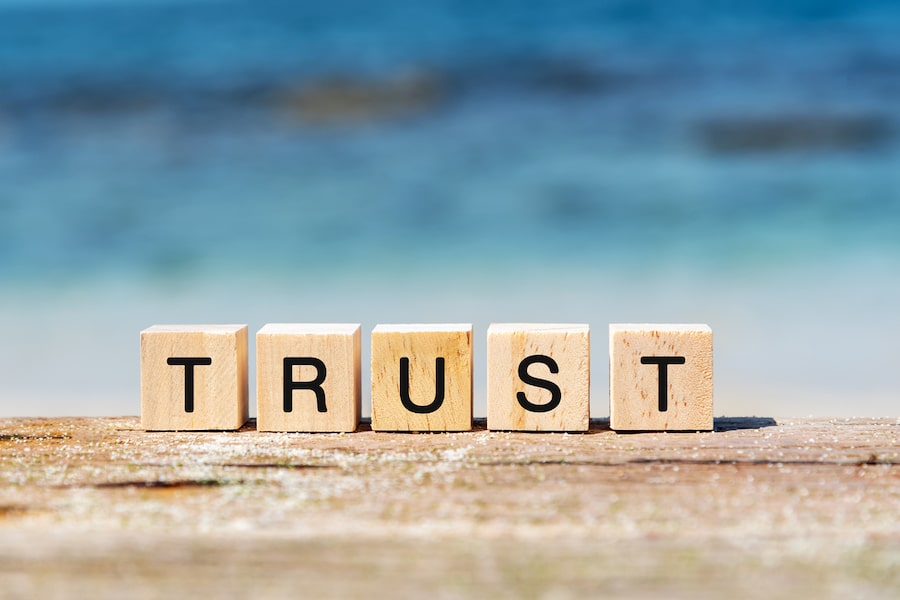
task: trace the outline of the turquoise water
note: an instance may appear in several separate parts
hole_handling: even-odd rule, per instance
[[[467,321],[476,323],[476,364],[483,362],[483,335],[489,321],[586,321],[593,326],[593,406],[596,417],[606,415],[606,323],[625,321],[708,322],[716,334],[717,414],[897,414],[898,394],[893,383],[900,256],[900,10],[892,2],[764,2],[737,8],[710,2],[491,3],[461,2],[178,2],[16,2],[0,1],[0,310],[0,414],[135,414],[139,408],[137,333],[149,324],[167,322],[247,322],[253,331],[269,321],[353,321],[369,329],[377,322]],[[483,413],[483,386],[476,370],[476,414]]]

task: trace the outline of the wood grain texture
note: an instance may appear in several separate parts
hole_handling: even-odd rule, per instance
[[[487,334],[487,426],[492,430],[531,431],[587,431],[590,417],[590,332],[587,324],[513,324],[490,324]],[[556,385],[556,390],[544,385],[529,385],[520,378],[519,369],[523,359],[536,356],[550,358],[552,363],[535,363],[527,366],[525,373]],[[525,401],[538,407],[551,406],[556,399],[556,407],[545,412],[526,409],[517,397],[523,393]],[[551,373],[551,364],[556,367],[557,373]]]
[[[141,405],[142,427],[147,430],[236,430],[248,420],[248,384],[247,325],[156,325],[141,331]],[[208,359],[211,363],[192,366],[169,364],[171,360],[199,357]],[[186,372],[192,370],[193,407],[186,406],[186,387],[191,376]]]
[[[372,428],[377,431],[469,431],[472,426],[472,326],[468,324],[445,325],[377,325],[372,333],[371,372],[372,394]],[[408,372],[408,401],[417,407],[439,406],[432,412],[418,414],[404,407],[401,397],[403,372]],[[439,370],[443,373],[442,395],[438,388]],[[403,367],[403,359],[408,360],[408,369]],[[439,369],[438,360],[442,361],[443,367]]]
[[[694,431],[711,430],[713,426],[713,365],[712,332],[708,325],[610,324],[609,330],[610,378],[610,421],[612,429],[619,431]],[[648,361],[676,358],[683,363],[662,366]],[[660,400],[660,379],[664,376],[667,380],[664,398]]]
[[[360,354],[361,348],[360,324],[267,324],[256,335],[257,370],[257,428],[261,431],[325,432],[354,432],[358,426],[361,408]],[[293,389],[290,394],[290,412],[285,411],[285,358],[310,358],[321,361],[322,374],[319,365],[305,364],[290,364],[290,382],[314,382],[323,377],[320,386],[326,411],[320,412],[316,389]]]
[[[605,421],[593,421],[587,434],[489,432],[479,420],[473,432],[426,435],[376,433],[363,424],[355,434],[260,433],[251,422],[238,432],[144,432],[137,417],[0,420],[0,598],[87,598],[258,597],[371,598],[373,589],[388,590],[393,598],[573,598],[598,597],[784,600],[792,599],[897,598],[900,577],[900,419],[804,419],[718,418],[713,432],[615,434]]]

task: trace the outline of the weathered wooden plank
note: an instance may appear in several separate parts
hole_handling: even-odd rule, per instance
[[[486,432],[482,421],[472,433],[392,434],[364,430],[351,434],[256,433],[253,422],[238,432],[143,432],[137,418],[101,419],[0,419],[0,597],[159,597],[186,592],[238,596],[252,595],[361,597],[381,588],[403,598],[427,591],[436,596],[579,597],[601,593],[646,597],[895,597],[900,588],[900,419],[717,419],[715,432],[680,434],[615,434],[605,421],[595,421],[587,434]]]

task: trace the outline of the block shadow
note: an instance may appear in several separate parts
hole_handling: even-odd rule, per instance
[[[714,432],[719,432],[743,430],[760,429],[768,427],[777,426],[776,419],[769,417],[757,417],[718,417],[714,419]],[[606,431],[611,431],[609,418],[590,419],[590,429],[588,433],[598,433]],[[651,433],[654,431],[622,431],[622,434]],[[671,433],[679,433],[674,431]]]
[[[714,431],[729,431],[753,429],[760,429],[768,427],[773,427],[778,425],[775,419],[770,417],[754,417],[719,417],[714,419]]]
[[[756,429],[777,426],[776,419],[769,417],[757,417],[718,417],[714,419],[714,432],[720,432]],[[585,432],[571,432],[574,433],[588,435],[611,431],[609,418],[591,418],[589,425],[589,430]],[[487,431],[487,425],[486,418],[473,418],[472,432]],[[362,418],[356,432],[371,432],[371,418]],[[256,419],[250,419],[238,432],[256,432]],[[619,432],[622,433],[647,433],[639,431]],[[534,433],[539,434],[547,432],[517,432],[521,433]],[[399,432],[403,433],[417,433],[415,432]]]

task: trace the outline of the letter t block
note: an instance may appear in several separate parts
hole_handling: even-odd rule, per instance
[[[712,332],[708,325],[649,325],[611,324],[609,328],[610,360],[610,428],[617,431],[697,431],[713,429],[713,365]]]
[[[142,427],[146,430],[237,430],[246,422],[248,417],[248,388],[247,325],[156,325],[141,331],[141,407]]]
[[[373,331],[371,359],[372,369],[372,430],[377,431],[469,431],[472,427],[472,325],[377,325]]]
[[[354,432],[359,422],[361,401],[360,362],[361,341],[359,324],[267,324],[257,334],[257,430],[262,431],[320,432]]]

